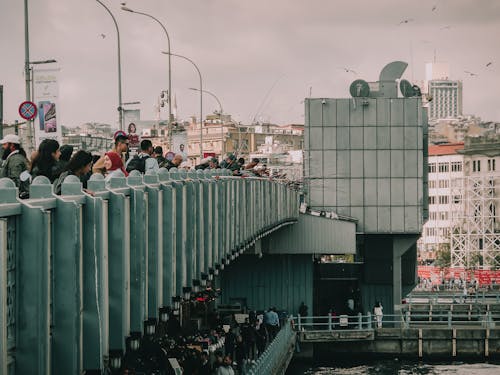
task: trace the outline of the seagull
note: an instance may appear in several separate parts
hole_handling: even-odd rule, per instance
[[[399,25],[404,24],[402,23],[406,24],[414,20],[410,18],[411,19],[405,19],[401,21],[400,21]]]
[[[437,9],[437,5],[435,5],[433,6],[431,11],[435,11]]]
[[[353,70],[346,67],[340,67],[342,68],[338,68],[343,70],[348,73],[350,73],[348,72],[355,74],[356,76],[357,72]]]
[[[489,62],[486,64],[486,68],[487,67],[491,66],[493,62]]]
[[[478,76],[478,74],[468,71],[463,71],[473,77],[474,76]]]
[[[103,39],[107,36],[106,35],[101,33],[100,35]]]

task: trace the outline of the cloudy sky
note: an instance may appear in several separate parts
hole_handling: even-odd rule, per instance
[[[424,64],[433,60],[450,63],[452,79],[464,80],[464,113],[479,115],[485,120],[500,121],[500,50],[497,45],[500,32],[500,2],[495,0],[372,0],[368,1],[306,0],[128,0],[127,7],[154,15],[164,23],[170,35],[172,52],[190,57],[199,65],[204,81],[204,88],[219,96],[226,113],[231,113],[236,120],[248,123],[254,119],[282,124],[304,122],[302,100],[311,92],[313,97],[349,97],[349,83],[358,78],[376,82],[383,66],[396,59],[410,63],[404,77],[415,81],[424,79]],[[117,125],[117,50],[116,33],[112,20],[103,7],[93,0],[30,0],[30,60],[57,59],[60,70],[60,117],[63,125],[74,126],[90,120]],[[123,101],[140,101],[141,119],[156,119],[154,106],[161,90],[168,87],[167,56],[160,53],[167,48],[166,38],[158,24],[145,17],[120,10],[121,0],[103,0],[116,16],[121,34]],[[24,97],[24,37],[23,0],[0,0],[0,84],[4,84],[4,119],[8,124],[19,118],[16,110]],[[172,58],[172,87],[177,99],[179,116],[184,119],[199,112],[199,96],[188,88],[198,86],[198,78],[193,67],[183,60]],[[211,112],[219,107],[208,95],[204,100],[204,112]],[[354,70],[358,75],[344,71],[344,67]],[[166,105],[160,116],[167,118]],[[465,70],[478,75],[471,77]]]

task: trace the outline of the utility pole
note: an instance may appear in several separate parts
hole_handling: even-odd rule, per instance
[[[24,0],[24,12],[25,34],[25,81],[26,101],[31,101],[31,92],[30,88],[31,74],[30,68],[29,47],[29,28],[28,5],[28,0]],[[27,151],[30,152],[33,146],[32,138],[32,120],[27,120],[27,134],[28,144],[26,148]]]
[[[0,85],[0,138],[3,139],[3,85]]]

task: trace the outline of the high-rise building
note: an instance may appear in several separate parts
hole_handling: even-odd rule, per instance
[[[428,93],[433,97],[429,104],[429,118],[434,119],[455,118],[462,115],[462,81],[440,80],[432,80],[428,82]]]
[[[445,63],[426,63],[426,85],[427,92],[432,98],[429,104],[429,119],[434,119],[455,118],[463,114],[462,95],[462,83],[463,82],[449,79],[449,66]]]

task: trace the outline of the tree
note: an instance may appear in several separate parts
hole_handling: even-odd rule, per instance
[[[451,253],[450,244],[446,243],[442,243],[444,244],[440,244],[438,249],[436,252],[436,258],[435,265],[441,268],[446,268],[450,267],[451,263]]]

